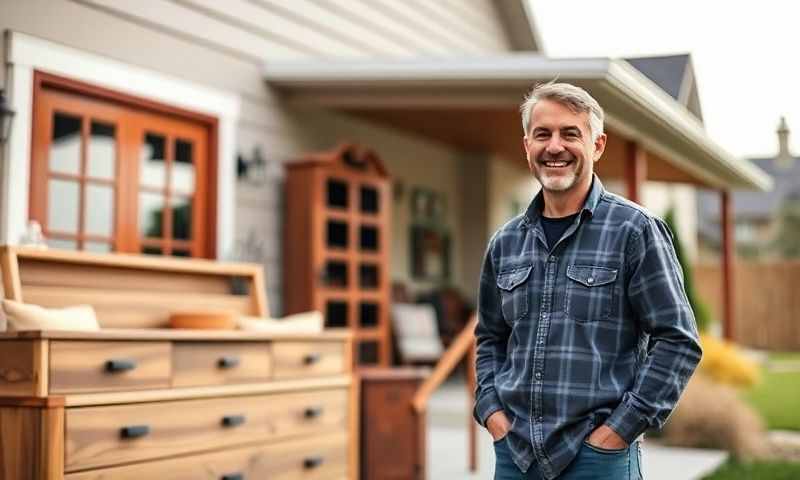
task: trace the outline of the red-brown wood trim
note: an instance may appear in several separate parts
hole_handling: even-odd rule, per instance
[[[734,276],[735,249],[733,217],[730,192],[724,190],[720,192],[721,202],[721,221],[722,255],[721,259],[722,265],[722,287],[723,309],[723,337],[728,340],[735,341]]]
[[[208,160],[206,168],[206,172],[208,191],[205,197],[205,210],[207,214],[205,225],[206,231],[204,237],[207,243],[205,245],[206,257],[211,259],[216,258],[217,241],[218,201],[218,176],[219,172],[218,145],[218,120],[212,117],[208,133],[208,150],[206,153]]]
[[[216,118],[189,110],[184,109],[142,97],[120,92],[103,87],[68,78],[39,71],[34,71],[34,84],[38,89],[49,88],[117,103],[140,110],[147,110],[164,115],[173,116],[183,120],[189,120],[209,126],[216,123]]]

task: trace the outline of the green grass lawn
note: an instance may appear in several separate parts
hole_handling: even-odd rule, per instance
[[[800,463],[784,462],[764,462],[740,463],[730,460],[724,464],[718,469],[711,474],[703,478],[703,480],[749,480],[753,479],[776,480],[795,480],[800,478]]]
[[[768,354],[768,358],[770,362],[787,362],[800,363],[800,352],[772,352]]]
[[[768,429],[796,430],[800,432],[800,408],[798,408],[798,399],[800,399],[800,371],[777,372],[764,370],[762,374],[762,379],[760,383],[751,389],[743,392],[743,398],[762,415]]]

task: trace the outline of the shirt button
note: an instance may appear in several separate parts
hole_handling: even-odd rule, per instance
[[[537,417],[537,421],[541,422],[543,421],[543,417],[542,416],[538,416],[540,417]]]
[[[540,372],[536,372],[535,374],[535,378],[537,379],[541,379],[541,374]]]
[[[551,262],[555,262],[556,261],[556,257],[552,255],[549,257],[549,261]]]
[[[594,282],[594,278],[593,277],[589,277],[587,280],[588,285],[589,284],[592,284]]]

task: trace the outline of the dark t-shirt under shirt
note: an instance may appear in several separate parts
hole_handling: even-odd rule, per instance
[[[580,212],[579,212],[569,216],[558,218],[549,218],[542,215],[540,218],[543,229],[548,242],[549,248],[552,249],[564,233],[574,221]]]

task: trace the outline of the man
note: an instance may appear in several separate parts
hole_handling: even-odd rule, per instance
[[[535,87],[522,106],[524,141],[529,168],[543,186],[526,211],[500,228],[489,241],[480,279],[477,336],[477,383],[475,419],[487,428],[495,440],[496,480],[537,479],[641,479],[639,438],[646,428],[663,426],[701,357],[694,317],[684,291],[682,273],[676,259],[669,230],[663,222],[639,206],[605,190],[593,170],[606,145],[601,107],[586,91],[569,84],[551,83]]]

